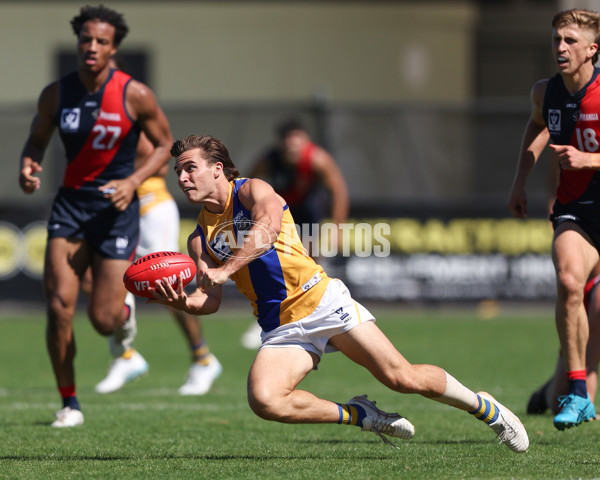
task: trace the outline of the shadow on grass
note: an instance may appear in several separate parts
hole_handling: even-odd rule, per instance
[[[30,456],[22,455],[12,455],[0,456],[0,461],[30,462],[35,461],[46,462],[50,461],[54,462],[58,461],[62,462],[67,461],[79,462],[96,461],[114,461],[151,460],[194,460],[217,461],[269,461],[278,460],[283,461],[288,460],[292,461],[301,460],[313,461],[319,458],[312,454],[300,455],[252,455],[244,454],[236,455],[232,454],[214,455],[204,455],[191,454],[187,455],[148,455],[138,456],[134,455],[112,456],[66,455],[62,456],[52,455],[34,455]],[[346,458],[365,460],[384,460],[390,457],[383,455],[362,455],[360,456],[352,455]],[[345,457],[337,457],[342,460]],[[322,458],[328,458],[327,455]]]
[[[398,446],[415,444],[420,445],[429,445],[433,446],[440,445],[481,445],[483,441],[473,440],[437,440],[433,441],[419,440],[412,439],[408,440],[397,439],[393,437],[389,437],[390,440],[394,441]],[[367,443],[375,445],[380,445],[375,436],[373,439],[370,438],[366,440],[364,439],[351,440],[343,439],[321,439],[307,440],[297,439],[293,442],[300,444],[312,444],[317,445],[328,444],[332,445],[341,444],[365,444]]]

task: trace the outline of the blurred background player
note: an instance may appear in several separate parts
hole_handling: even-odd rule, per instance
[[[280,123],[276,129],[278,142],[258,158],[249,176],[261,178],[271,184],[275,191],[285,199],[298,226],[309,228],[309,232],[329,213],[331,221],[338,225],[346,221],[349,209],[348,189],[343,175],[331,154],[321,147],[313,143],[306,129],[299,120],[292,118]],[[329,202],[323,198],[323,187],[329,195]],[[331,210],[326,211],[328,202]]]
[[[92,274],[92,286],[87,313],[94,328],[105,337],[114,334],[124,352],[129,350],[133,374],[137,368],[147,366],[140,354],[129,349],[135,335],[133,309],[124,306],[126,291],[121,277],[133,258],[139,235],[139,203],[135,192],[141,183],[161,168],[168,160],[172,137],[167,120],[150,89],[122,72],[111,69],[109,63],[129,30],[122,15],[103,6],[85,6],[70,22],[77,39],[78,70],[45,87],[39,97],[36,114],[22,152],[19,185],[25,193],[32,193],[40,188],[41,161],[54,131],[57,127],[66,152],[67,162],[63,183],[55,198],[49,220],[44,269],[44,286],[47,305],[46,343],[63,405],[51,426],[70,427],[81,425],[84,419],[76,393],[74,363],[76,351],[73,327],[73,319],[82,278],[90,266]],[[140,131],[144,132],[154,146],[153,152],[144,164],[135,170],[134,160]]]
[[[166,163],[157,173],[146,180],[138,187],[137,192],[140,203],[140,239],[135,253],[138,258],[150,253],[160,251],[179,251],[179,211],[175,201],[169,192],[165,180],[169,167]],[[208,345],[204,338],[199,319],[178,310],[170,309],[175,319],[180,326],[192,353],[192,363],[188,371],[186,383],[177,390],[183,395],[203,395],[209,391],[214,381],[222,373],[222,365],[210,351]],[[115,338],[112,334],[109,338],[109,347],[114,359],[104,380],[96,385],[95,391],[99,393],[110,393],[119,389],[130,380],[127,355],[115,348]],[[154,148],[151,142],[141,133],[137,146],[135,164],[138,169],[152,153]],[[124,70],[121,58],[115,57],[110,62],[112,68]],[[135,305],[135,300],[133,294],[127,293],[126,304]]]
[[[312,248],[314,235],[319,233],[318,224],[329,214],[331,220],[336,226],[347,220],[349,209],[349,198],[347,184],[341,171],[332,155],[324,149],[313,142],[307,130],[297,118],[289,118],[278,124],[276,128],[277,143],[259,156],[248,177],[263,179],[268,182],[280,196],[285,199],[298,226],[306,248],[311,256],[318,257],[317,251]],[[242,337],[241,342],[247,348],[252,349],[260,347],[260,330],[254,321]],[[337,236],[327,241],[337,242]]]

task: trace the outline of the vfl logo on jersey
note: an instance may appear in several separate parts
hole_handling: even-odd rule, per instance
[[[555,133],[560,133],[561,129],[561,110],[557,109],[548,109],[548,131]]]
[[[63,108],[61,113],[60,120],[60,129],[64,131],[74,131],[78,130],[80,122],[81,114],[80,108]]]
[[[209,245],[211,250],[220,261],[223,261],[231,257],[232,251],[228,244],[227,240],[224,234],[220,233]]]
[[[233,222],[237,229],[240,230],[245,231],[250,230],[253,224],[253,221],[249,219],[244,216],[243,212],[239,212],[233,220]]]
[[[238,214],[234,221],[225,222],[217,227],[212,235],[213,240],[209,242],[208,246],[214,254],[220,261],[224,261],[232,256],[233,252],[242,248],[246,242],[250,242],[254,252],[247,256],[242,256],[239,258],[256,258],[272,250],[273,248],[272,244],[268,242],[270,238],[276,238],[277,234],[271,227],[265,224],[257,223]],[[237,229],[237,233],[234,233],[233,226]]]

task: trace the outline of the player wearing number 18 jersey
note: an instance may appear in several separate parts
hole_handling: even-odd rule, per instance
[[[597,60],[600,41],[600,14],[578,8],[557,13],[552,20],[552,49],[558,72],[553,78],[538,81],[531,91],[532,110],[522,143],[517,171],[514,179],[508,206],[515,217],[524,217],[528,215],[525,183],[538,158],[548,142],[560,170],[559,184],[551,218],[554,229],[552,256],[555,268],[557,285],[556,324],[569,383],[569,393],[560,401],[560,412],[554,417],[554,426],[560,430],[578,425],[595,417],[595,410],[586,390],[586,346],[588,339],[588,321],[584,305],[584,289],[587,279],[600,258],[600,148],[600,75],[594,65]]]
[[[75,344],[72,321],[83,276],[90,266],[92,273],[92,285],[87,313],[94,327],[101,335],[115,337],[115,349],[122,349],[129,369],[128,379],[148,368],[140,354],[129,348],[136,331],[132,309],[124,305],[126,294],[122,278],[138,243],[139,205],[135,192],[137,187],[167,162],[172,139],[169,125],[152,92],[148,87],[111,68],[110,61],[129,29],[121,14],[101,5],[83,7],[78,15],[71,20],[73,31],[77,35],[78,71],[44,87],[38,102],[38,109],[21,156],[20,185],[25,193],[34,193],[40,186],[41,161],[54,130],[58,127],[68,160],[63,183],[56,196],[49,221],[44,270],[44,286],[47,302],[46,344],[63,404],[52,427],[72,427],[83,423],[83,415],[76,395],[74,370]],[[136,168],[134,164],[137,143],[140,132],[144,132],[155,148],[145,163]]]
[[[572,96],[567,90],[562,77],[559,73],[548,81],[543,106],[543,114],[552,143],[558,145],[571,145],[581,151],[588,152],[598,152],[600,137],[600,69],[596,67],[589,82]],[[575,215],[584,229],[591,237],[596,247],[600,247],[600,217],[597,212],[600,201],[600,171],[593,169],[573,170],[562,169],[556,194],[557,200],[554,206],[551,218],[556,225]]]

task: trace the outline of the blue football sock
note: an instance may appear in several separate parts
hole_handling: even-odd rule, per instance
[[[339,418],[338,423],[341,424],[355,425],[362,428],[362,422],[366,415],[366,413],[363,407],[359,405],[351,404],[338,404],[339,414]]]
[[[574,394],[581,397],[587,398],[587,388],[585,380],[575,379],[571,379],[573,380],[569,380],[569,394]]]
[[[480,420],[484,421],[488,425],[494,422],[498,417],[498,409],[495,404],[487,399],[477,395],[479,405],[477,409],[468,413],[473,415]]]
[[[63,408],[67,407],[67,406],[73,409],[77,410],[81,410],[80,405],[78,401],[76,396],[70,396],[72,397],[63,398]]]

